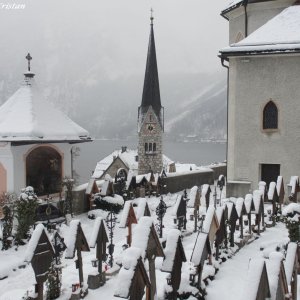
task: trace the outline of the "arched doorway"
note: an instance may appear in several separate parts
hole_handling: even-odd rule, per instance
[[[26,160],[26,185],[34,187],[35,191],[38,195],[45,195],[50,194],[57,193],[61,191],[62,176],[62,157],[60,153],[52,147],[48,146],[41,146],[34,149],[27,155]]]

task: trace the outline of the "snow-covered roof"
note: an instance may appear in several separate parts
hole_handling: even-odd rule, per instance
[[[91,140],[89,133],[56,108],[50,103],[45,100],[36,86],[33,79],[30,79],[29,82],[24,82],[22,86],[0,107],[0,141],[24,142],[28,142],[32,141],[37,142],[44,142],[48,141],[57,142],[82,142]]]
[[[258,53],[279,52],[289,52],[300,51],[300,5],[294,5],[287,8],[266,23],[240,42],[231,45],[219,51],[224,54],[246,52]]]

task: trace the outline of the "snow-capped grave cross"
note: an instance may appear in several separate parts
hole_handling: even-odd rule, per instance
[[[189,200],[187,204],[188,207],[192,207],[194,209],[193,213],[194,214],[190,216],[192,221],[193,218],[194,220],[194,232],[196,232],[198,228],[197,229],[198,225],[197,223],[198,221],[198,216],[200,204],[200,195],[199,190],[197,186],[195,186],[191,188],[189,196]]]
[[[235,202],[237,214],[238,214],[239,222],[240,238],[242,239],[244,238],[243,229],[243,216],[247,214],[247,213],[244,200],[243,198],[239,197]]]
[[[228,206],[224,206],[220,207],[217,207],[216,209],[216,213],[218,220],[219,224],[219,228],[216,233],[215,243],[216,249],[216,260],[218,260],[219,256],[219,250],[220,246],[224,241],[225,247],[226,249],[227,247],[227,230],[226,221],[228,212],[227,207]]]
[[[94,289],[98,288],[103,285],[104,285],[105,281],[105,275],[102,270],[102,262],[106,260],[107,255],[106,254],[106,244],[109,242],[108,237],[104,223],[103,219],[99,216],[95,221],[89,245],[91,249],[96,247],[96,256],[98,263],[98,274],[94,275],[90,274],[88,277],[88,284],[89,288]]]
[[[151,287],[150,299],[153,300],[156,294],[156,280],[155,265],[155,261],[156,257],[164,257],[164,253],[158,237],[151,217],[142,217],[139,222],[135,227],[133,231],[132,247],[140,248],[142,252],[142,256],[144,259],[148,259],[149,265],[149,273],[150,277]]]
[[[299,177],[297,176],[291,176],[290,181],[290,183],[288,185],[289,196],[288,197],[290,201],[297,202],[297,195],[300,189],[299,188]]]
[[[211,190],[210,185],[207,184],[203,184],[202,187],[201,194],[201,198],[206,201],[205,202],[206,209],[208,209],[210,202],[210,196]]]
[[[142,251],[140,248],[130,247],[123,252],[122,261],[122,268],[121,268],[117,278],[116,290],[115,291],[114,296],[132,300],[141,300],[143,299],[150,300],[151,286],[147,273],[145,269],[142,257]],[[146,298],[144,298],[145,288],[146,286]]]
[[[197,286],[198,289],[202,288],[201,287],[201,279],[204,263],[206,259],[210,260],[211,254],[212,253],[210,244],[208,236],[208,234],[203,232],[199,232],[195,243],[191,257],[191,261],[194,265],[196,268],[196,274],[193,274],[192,279],[192,283],[194,283],[194,281],[195,275],[198,275]]]
[[[229,241],[231,247],[234,247],[234,233],[236,229],[236,222],[238,219],[238,215],[236,209],[235,204],[229,200],[226,204],[228,210],[227,219],[230,229]]]
[[[36,300],[43,300],[43,283],[46,281],[50,266],[55,253],[44,227],[42,224],[38,224],[33,233],[28,245],[25,256],[25,262],[31,262],[34,271],[37,284],[36,284],[35,288],[35,292],[37,296]]]
[[[208,209],[207,210],[203,224],[201,231],[208,234],[209,240],[211,244],[211,246],[212,248],[215,240],[216,234],[216,233],[219,227],[219,224],[218,219],[216,214],[215,209],[213,205],[210,205]]]
[[[244,202],[245,202],[245,206],[248,218],[248,223],[249,229],[248,227],[249,233],[250,235],[252,232],[251,216],[251,212],[255,211],[255,208],[253,200],[253,195],[251,194],[246,194]]]
[[[173,209],[173,215],[176,217],[178,225],[178,229],[180,230],[183,229],[181,228],[186,229],[186,222],[187,222],[186,218],[187,206],[187,202],[182,195],[177,195],[177,199]]]
[[[273,212],[273,216],[277,215],[278,207],[277,208],[277,203],[279,203],[279,198],[277,190],[277,186],[276,182],[270,182],[267,196],[269,201],[272,202]]]
[[[254,191],[253,192],[253,203],[254,201],[256,219],[255,221],[257,228],[257,233],[260,234],[261,230],[261,223],[263,228],[264,226],[264,202],[263,200],[261,191],[257,190],[256,190]],[[273,188],[276,190],[276,187]]]
[[[126,201],[124,207],[123,212],[120,223],[120,227],[128,227],[128,230],[127,243],[130,247],[131,246],[132,238],[132,224],[137,224],[137,219],[132,205],[132,201]]]
[[[286,256],[284,264],[287,282],[287,283],[290,287],[290,291],[292,295],[292,299],[295,300],[297,299],[297,278],[299,262],[298,261],[298,246],[295,242],[290,242],[288,245]]]
[[[168,232],[168,233],[165,251],[165,258],[163,262],[161,270],[165,272],[171,273],[167,283],[172,287],[172,291],[168,293],[168,299],[177,299],[177,292],[179,288],[181,280],[181,274],[182,262],[186,262],[186,258],[184,250],[181,239],[181,234],[179,230],[173,229]]]
[[[276,188],[279,200],[280,208],[281,211],[281,204],[283,204],[284,200],[285,193],[284,186],[284,181],[282,176],[278,176],[277,181]]]
[[[71,220],[69,231],[66,242],[67,247],[65,259],[73,259],[75,256],[75,252],[77,252],[76,268],[79,270],[79,279],[80,291],[73,291],[71,298],[72,300],[84,298],[89,290],[83,290],[84,282],[83,273],[82,258],[81,251],[90,251],[90,249],[83,231],[81,227],[81,224],[79,220]]]

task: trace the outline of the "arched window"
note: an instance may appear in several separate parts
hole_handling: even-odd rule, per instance
[[[145,143],[145,152],[148,152],[148,143]]]
[[[50,194],[57,193],[61,191],[62,176],[62,158],[59,152],[54,149],[54,148],[46,146],[41,146],[34,149],[30,152],[26,158],[26,185],[34,187],[35,192],[39,195],[45,195]]]
[[[278,127],[278,111],[277,107],[273,101],[269,101],[265,106],[263,112],[263,129],[277,129]]]
[[[149,152],[152,152],[152,143],[149,143]]]
[[[156,152],[156,143],[153,143],[153,152]]]

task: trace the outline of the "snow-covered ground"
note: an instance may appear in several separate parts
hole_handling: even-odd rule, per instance
[[[223,300],[242,299],[243,287],[245,283],[249,259],[255,257],[268,257],[270,252],[275,251],[276,247],[287,243],[289,239],[287,230],[284,224],[280,223],[274,227],[268,228],[262,233],[260,237],[244,247],[224,263],[220,264],[220,268],[213,281],[209,280],[209,284],[206,288],[207,294],[206,299],[211,300]],[[24,263],[25,254],[28,244],[20,247],[16,252],[15,248],[0,252],[0,277],[7,275],[7,278],[0,280],[0,300],[20,300],[27,290],[33,290],[35,281],[33,269],[30,264]],[[186,256],[188,261],[183,264],[181,290],[196,290],[189,285],[189,274],[193,266],[189,261],[191,256],[197,235],[198,234],[193,232],[194,226],[194,221],[191,221],[189,217],[192,213],[192,208],[188,208],[187,219],[187,228],[183,233],[183,244]],[[63,268],[62,273],[62,295],[57,299],[62,300],[70,299],[72,283],[73,284],[78,282],[78,271],[75,267],[76,256],[74,259],[62,259]],[[117,274],[109,276],[105,285],[96,290],[89,290],[86,300],[111,299],[120,299],[113,296],[118,283]],[[165,240],[170,230],[178,227],[174,222],[174,208],[177,197],[177,194],[165,196],[164,199],[168,208],[164,220],[164,229],[163,240]],[[127,228],[120,228],[117,222],[114,233],[114,239],[115,249],[114,256],[115,262],[120,262],[123,250],[122,246],[126,243]],[[157,258],[156,263],[157,293],[158,299],[164,299],[164,294],[166,287],[168,273],[161,272],[162,258]],[[83,269],[85,283],[89,274],[94,273],[96,269],[92,265],[91,261],[95,258],[95,250],[94,248],[89,252],[82,252],[83,260]],[[87,214],[83,214],[74,218],[80,220],[82,227],[88,241],[92,234],[95,221],[88,218]],[[154,222],[157,223],[155,210],[159,202],[159,198],[152,197],[147,200]],[[60,228],[60,234],[64,237],[68,237],[69,227],[63,224]],[[95,215],[104,218],[107,216],[107,212],[96,210]],[[207,266],[204,270],[204,274],[214,273],[211,266]],[[118,223],[122,218],[122,211],[118,216]],[[213,203],[213,191],[211,194],[211,203]],[[138,203],[138,198],[132,202]],[[17,266],[25,266],[25,268],[20,268]],[[189,299],[195,299],[192,295]]]

